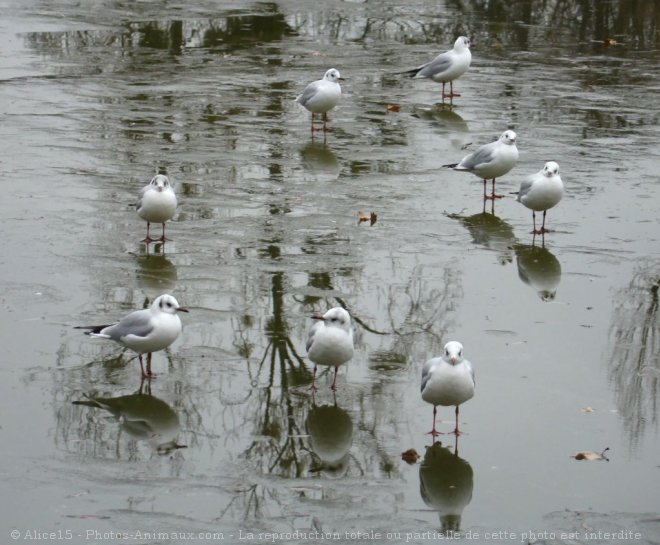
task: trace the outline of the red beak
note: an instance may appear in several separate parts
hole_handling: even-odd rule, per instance
[[[316,314],[317,315],[312,315],[311,318],[317,320],[324,320],[324,317],[322,315]]]
[[[189,311],[188,309],[183,307],[179,307],[177,310],[177,312],[184,312],[188,313]]]

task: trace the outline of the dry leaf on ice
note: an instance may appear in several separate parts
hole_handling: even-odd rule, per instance
[[[389,104],[389,102],[386,106],[387,113],[388,112],[399,112],[400,110],[400,105],[396,104]]]
[[[417,462],[417,461],[420,457],[416,450],[412,448],[407,450],[401,454],[402,460],[403,460],[409,464],[413,464]]]
[[[373,211],[369,214],[366,213],[362,211],[358,211],[358,225],[362,223],[363,222],[370,222],[370,225],[374,225],[376,223],[377,219],[377,214]]]
[[[577,460],[587,460],[591,461],[596,460],[602,460],[609,461],[605,454],[609,449],[609,447],[604,449],[601,453],[599,453],[592,451],[581,451],[572,456],[574,458]]]

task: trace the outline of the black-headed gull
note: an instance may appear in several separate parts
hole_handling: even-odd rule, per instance
[[[327,112],[334,108],[338,103],[341,97],[341,85],[337,82],[343,79],[337,69],[331,68],[325,73],[323,78],[308,84],[301,94],[296,98],[296,102],[304,106],[307,110],[311,112],[311,131],[314,132],[314,113],[323,113],[323,130],[327,132]]]
[[[549,232],[545,227],[545,223],[547,210],[553,207],[559,203],[563,196],[564,190],[564,186],[559,173],[559,165],[553,161],[549,161],[543,166],[545,167],[521,183],[520,189],[517,193],[516,200],[532,211],[533,215],[533,229],[532,234],[543,234]],[[536,230],[535,215],[536,211],[543,211],[543,219],[541,228]]]
[[[453,92],[453,81],[457,79],[467,71],[471,63],[470,39],[464,36],[460,36],[455,42],[452,49],[442,53],[431,61],[416,68],[403,73],[415,78],[429,78],[436,82],[442,82],[442,99],[447,98],[451,98],[461,95]],[[450,85],[450,90],[449,94],[445,94],[445,85],[448,81]]]
[[[466,156],[458,163],[443,165],[458,171],[470,172],[483,179],[484,189],[484,199],[493,199],[503,197],[495,194],[495,179],[507,173],[516,165],[519,154],[516,145],[517,134],[511,130],[505,130],[497,141],[486,144]],[[486,184],[488,179],[492,179],[492,190],[490,196],[486,194]]]
[[[455,406],[456,421],[454,434],[460,435],[458,419],[459,413],[459,405],[473,397],[475,388],[475,380],[474,371],[470,362],[463,357],[463,345],[456,341],[451,341],[445,344],[443,356],[430,359],[424,364],[422,371],[421,394],[423,400],[433,405],[433,427],[429,433],[434,437],[440,434],[435,427],[436,420],[437,406]]]
[[[316,321],[309,330],[306,344],[307,354],[309,358],[314,364],[313,380],[311,389],[316,392],[315,379],[318,365],[331,366],[335,368],[334,379],[330,389],[336,390],[337,368],[351,359],[354,353],[353,333],[350,314],[343,307],[333,307],[324,314],[311,316]]]
[[[168,294],[163,294],[155,299],[150,308],[134,311],[125,316],[119,321],[110,325],[90,326],[77,326],[76,329],[87,329],[86,334],[95,337],[110,339],[138,353],[139,360],[143,378],[149,378],[153,376],[151,372],[151,361],[152,353],[167,348],[177,339],[182,330],[182,324],[177,312],[189,312],[186,308],[181,307],[175,298]],[[144,353],[148,354],[146,372],[143,363],[142,357]]]
[[[165,223],[174,216],[177,206],[177,200],[175,192],[167,176],[163,174],[157,174],[149,183],[141,189],[136,206],[138,215],[147,222],[147,235],[143,242],[149,243],[155,240],[165,241],[170,239],[165,238]],[[152,239],[150,236],[150,223],[162,223],[162,234],[160,239]]]

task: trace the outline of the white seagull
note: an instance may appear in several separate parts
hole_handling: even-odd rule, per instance
[[[517,162],[519,154],[516,145],[517,134],[511,130],[505,130],[498,140],[482,146],[472,153],[466,156],[458,163],[442,165],[458,171],[463,171],[472,173],[483,179],[484,187],[484,199],[493,199],[503,197],[495,194],[495,179],[507,173],[514,167]],[[492,189],[490,197],[486,193],[486,184],[488,179],[492,179]]]
[[[533,215],[533,229],[532,234],[543,234],[550,231],[545,228],[545,223],[547,210],[553,207],[559,203],[563,196],[564,190],[564,186],[559,173],[559,166],[555,161],[550,161],[545,164],[544,168],[523,182],[517,195],[516,200],[532,211]],[[543,211],[543,219],[541,229],[536,230],[535,215],[536,211]]]
[[[165,238],[165,222],[169,220],[174,216],[177,206],[177,199],[173,188],[167,176],[163,174],[158,174],[152,178],[150,183],[142,188],[138,196],[137,207],[138,215],[147,222],[147,235],[143,242],[149,243],[155,240],[159,240],[163,242],[170,239]],[[151,223],[162,223],[162,234],[160,239],[152,239],[149,232]]]
[[[152,378],[151,361],[152,353],[167,348],[177,339],[182,330],[182,324],[177,312],[188,312],[188,309],[181,307],[175,298],[168,294],[163,294],[155,299],[150,308],[134,311],[125,316],[119,321],[110,325],[90,326],[77,326],[76,329],[87,329],[86,334],[95,337],[110,339],[138,353],[138,357],[140,364],[143,378]],[[142,354],[148,353],[146,373],[143,365]]]
[[[323,78],[315,81],[307,85],[303,92],[296,98],[296,102],[302,105],[312,114],[311,125],[311,131],[314,132],[314,113],[323,113],[323,130],[327,132],[327,112],[334,108],[338,103],[341,97],[341,87],[338,81],[343,80],[338,70],[332,68],[327,70]]]
[[[444,356],[430,359],[424,364],[422,371],[421,394],[423,400],[433,405],[433,427],[429,433],[434,437],[440,434],[435,428],[437,406],[455,406],[456,421],[454,434],[460,435],[458,419],[459,405],[473,397],[475,388],[475,380],[474,371],[470,362],[463,358],[463,345],[456,341],[450,341],[444,346]]]
[[[334,379],[330,389],[336,391],[336,380],[338,367],[351,359],[354,353],[353,334],[350,315],[343,307],[334,307],[322,315],[315,315],[311,317],[317,321],[310,328],[306,344],[307,354],[309,358],[314,364],[313,380],[311,390],[316,392],[315,380],[317,365],[334,366],[335,370]]]
[[[416,68],[403,73],[415,78],[429,78],[436,82],[442,82],[442,99],[447,98],[451,98],[461,95],[453,92],[453,81],[457,79],[467,71],[471,63],[470,39],[462,35],[456,40],[452,49],[442,53],[431,61]],[[449,94],[445,94],[445,83],[450,82],[450,90]]]

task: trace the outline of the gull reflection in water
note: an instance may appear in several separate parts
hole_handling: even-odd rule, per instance
[[[458,455],[457,444],[453,450],[448,447],[442,447],[441,442],[435,442],[427,449],[419,470],[420,484],[420,494],[425,504],[438,512],[441,525],[441,532],[449,535],[460,531],[461,518],[464,508],[471,502],[473,490],[473,471],[469,463]]]
[[[147,441],[153,450],[162,455],[166,455],[177,449],[186,448],[186,445],[178,444],[177,440],[180,430],[180,423],[177,414],[167,403],[151,394],[149,388],[147,393],[142,393],[142,385],[140,391],[135,394],[113,397],[103,397],[90,394],[86,399],[72,402],[76,405],[81,405],[105,410],[114,416],[120,423],[121,429],[137,439]]]
[[[340,169],[340,165],[337,157],[333,151],[324,143],[311,141],[301,148],[300,153],[302,157],[302,163],[305,170],[310,172],[317,176],[320,180],[335,180],[339,177]]]
[[[474,244],[496,252],[499,264],[504,265],[512,262],[513,258],[513,247],[516,243],[516,239],[512,226],[494,214],[494,211],[488,212],[485,209],[485,200],[484,202],[484,210],[479,213],[468,216],[464,216],[459,214],[448,214],[449,218],[458,220],[468,230]]]
[[[317,463],[312,467],[312,471],[321,472],[325,477],[340,478],[348,472],[350,453],[353,436],[353,425],[352,420],[348,412],[335,404],[331,405],[312,406],[306,419],[306,428],[309,435],[309,441],[311,450],[315,456]]]
[[[552,252],[543,246],[527,245],[517,245],[514,247],[519,278],[526,284],[533,288],[542,300],[547,302],[555,300],[557,288],[561,280],[561,264]]]

